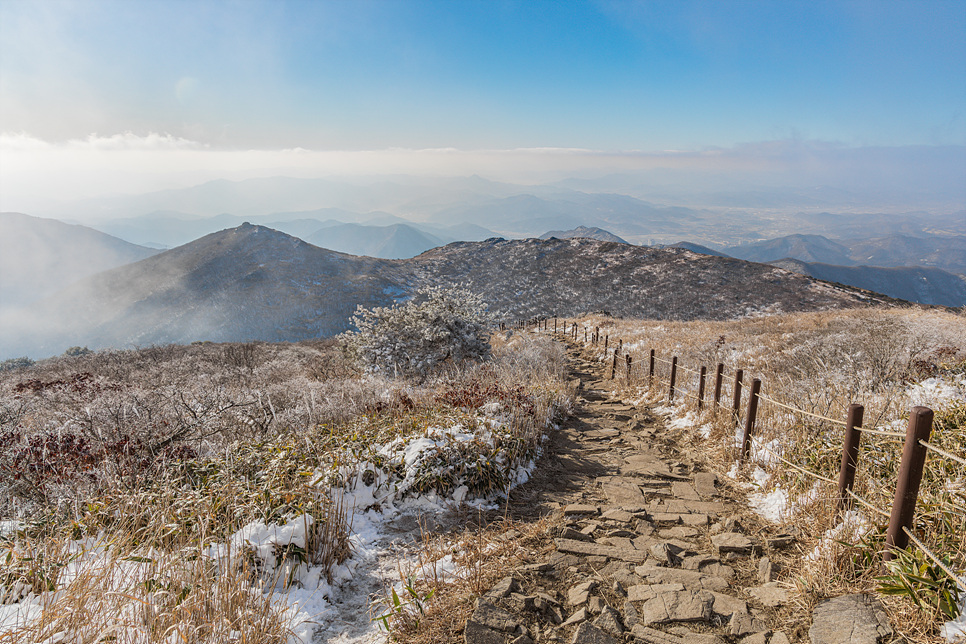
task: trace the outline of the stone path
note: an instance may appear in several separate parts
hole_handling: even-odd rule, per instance
[[[670,436],[661,420],[612,396],[602,365],[575,356],[572,368],[581,381],[581,406],[549,445],[554,456],[541,465],[532,482],[513,495],[512,504],[524,512],[554,513],[553,548],[530,563],[512,571],[478,601],[464,632],[465,644],[527,644],[547,642],[574,644],[710,644],[740,642],[744,644],[785,644],[791,640],[776,618],[778,608],[789,600],[786,591],[775,580],[769,553],[794,541],[794,534],[770,539],[746,533],[737,517],[737,508],[722,496],[716,474],[698,471]]]

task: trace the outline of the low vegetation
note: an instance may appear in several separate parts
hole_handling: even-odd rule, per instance
[[[432,354],[415,364],[375,360],[380,342],[399,343],[399,335],[376,330],[384,320],[440,320],[399,307],[361,315],[357,332],[337,341],[212,344],[154,347],[133,351],[80,352],[0,370],[0,625],[0,643],[25,641],[210,642],[285,642],[310,629],[279,596],[301,587],[331,597],[353,558],[352,512],[415,499],[460,500],[502,497],[539,457],[542,435],[566,412],[571,399],[563,345],[544,333],[481,333],[481,319],[448,336],[473,348]],[[861,310],[754,317],[726,323],[621,320],[602,315],[583,316],[577,324],[608,338],[608,354],[601,343],[586,347],[610,364],[615,343],[632,358],[630,375],[621,359],[614,375],[626,399],[666,405],[668,363],[676,355],[681,366],[672,413],[712,469],[733,474],[756,504],[782,497],[777,519],[801,532],[797,548],[781,560],[783,581],[796,590],[799,616],[823,598],[864,589],[884,596],[894,625],[909,641],[934,642],[940,626],[956,611],[957,590],[935,564],[914,547],[887,568],[880,566],[885,518],[861,505],[844,522],[834,513],[835,487],[788,467],[777,456],[825,478],[837,478],[842,429],[820,417],[843,420],[849,402],[865,405],[865,426],[902,433],[910,406],[923,403],[937,410],[932,443],[962,457],[966,440],[966,320],[961,315],[909,309]],[[435,641],[419,622],[424,611],[437,611],[429,627],[455,632],[471,605],[462,599],[487,589],[506,566],[526,559],[528,544],[540,544],[542,526],[476,522],[463,505],[465,531],[454,535],[424,534],[424,542],[375,616],[399,641]],[[929,455],[914,532],[957,571],[966,565],[966,473],[958,463]],[[902,440],[864,435],[855,492],[873,507],[889,511]],[[736,368],[763,382],[763,396],[808,414],[762,401],[750,465],[737,467],[736,426],[729,410]],[[717,363],[727,365],[721,408],[697,407],[697,368],[709,367],[708,401]],[[439,562],[448,559],[462,574],[436,577]],[[659,356],[654,382],[646,376],[649,349]],[[442,310],[473,316],[473,305]]]
[[[522,479],[537,456],[543,432],[569,405],[562,346],[548,339],[507,333],[471,339],[487,353],[440,356],[404,377],[374,373],[340,342],[212,344],[154,347],[133,351],[79,352],[0,372],[0,555],[5,561],[0,577],[0,642],[42,641],[193,642],[285,642],[307,637],[313,627],[294,618],[297,610],[276,598],[295,587],[331,597],[353,555],[351,514],[365,489],[370,510],[411,497],[459,500],[499,496]]]

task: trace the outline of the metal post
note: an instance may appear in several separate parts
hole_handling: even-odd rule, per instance
[[[554,321],[554,334],[557,334],[557,319],[555,316]]]
[[[605,335],[604,340],[604,352],[606,356],[606,354],[608,347],[608,345],[609,335]]]
[[[852,507],[851,498],[848,493],[853,488],[860,443],[861,432],[856,429],[862,426],[864,411],[864,406],[853,403],[849,405],[846,422],[846,426],[838,484],[838,498],[837,509],[839,515]]]
[[[655,349],[652,348],[650,351],[649,376],[650,384],[653,384],[654,375],[655,373]]]
[[[732,408],[734,421],[736,426],[740,423],[740,408],[742,384],[743,370],[739,368],[736,372],[733,390],[733,403]]]
[[[758,404],[758,397],[760,390],[761,382],[759,378],[753,379],[751,391],[749,397],[747,410],[742,441],[742,449],[740,461],[743,463],[746,459],[750,457],[751,444],[751,440],[754,424],[756,419]]]
[[[612,380],[615,378],[617,361],[618,361],[618,351],[619,350],[615,349],[612,363],[611,367],[611,371],[610,378]]]
[[[628,387],[631,382],[631,378],[632,358],[630,354],[626,354],[627,381]]]
[[[703,402],[705,391],[705,385],[707,369],[706,366],[701,366],[700,371],[699,379],[698,400],[698,409],[701,410],[703,406]]]
[[[676,377],[677,367],[677,356],[673,356],[672,360],[670,376],[669,397],[669,402],[673,402],[674,395],[675,391]]]
[[[723,363],[717,363],[714,391],[714,409],[716,415],[717,413],[722,391],[724,366]]]
[[[887,561],[892,558],[892,549],[904,549],[908,544],[908,536],[902,528],[912,528],[914,513],[925,462],[926,450],[919,442],[928,440],[932,429],[933,411],[925,407],[918,406],[913,408],[908,423],[895,496],[886,537],[886,550],[883,557]]]

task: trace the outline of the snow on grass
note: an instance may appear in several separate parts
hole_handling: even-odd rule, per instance
[[[872,526],[864,514],[855,510],[849,510],[843,516],[841,521],[835,526],[825,532],[815,548],[804,558],[809,561],[816,561],[831,556],[835,545],[840,542],[856,543],[871,530]]]
[[[923,405],[937,410],[950,404],[961,403],[966,399],[966,378],[953,379],[934,377],[912,385],[908,388],[907,393],[913,405]]]
[[[961,644],[966,641],[966,591],[960,595],[959,607],[960,613],[956,619],[946,622],[940,628],[940,636],[945,638],[947,642]],[[966,582],[966,577],[960,577],[961,581]]]
[[[298,583],[277,593],[273,600],[288,607],[286,615],[293,635],[288,644],[308,644],[314,641],[337,642],[341,644],[374,644],[385,640],[386,634],[373,611],[372,596],[383,596],[388,588],[394,588],[401,597],[406,595],[400,570],[415,570],[415,578],[441,578],[464,575],[450,554],[421,566],[413,559],[412,549],[419,536],[419,528],[401,531],[394,525],[413,517],[438,516],[461,504],[481,510],[493,509],[508,490],[498,490],[474,497],[466,484],[456,485],[447,495],[431,491],[417,494],[410,493],[418,476],[443,475],[443,471],[425,471],[427,465],[438,470],[445,467],[445,461],[433,463],[437,454],[456,445],[497,447],[500,425],[496,420],[488,419],[473,431],[458,425],[445,428],[431,427],[421,436],[407,440],[398,438],[375,450],[386,459],[382,469],[369,462],[362,462],[350,468],[358,472],[368,469],[376,474],[367,485],[356,475],[351,486],[332,491],[342,496],[338,501],[350,510],[352,558],[337,568],[331,585],[312,577],[310,568],[296,576]],[[509,489],[526,482],[536,467],[536,456],[524,462],[511,463],[503,452],[495,454],[506,470]],[[401,480],[386,470],[398,465],[405,467]],[[298,543],[297,529],[288,533]],[[490,407],[486,412],[492,414],[500,410]]]
[[[347,644],[376,644],[387,637],[372,613],[374,597],[384,597],[387,588],[400,587],[400,570],[415,570],[415,577],[437,578],[461,575],[452,552],[436,561],[422,564],[413,556],[420,543],[420,519],[438,517],[461,504],[482,510],[493,509],[508,490],[527,481],[535,468],[540,449],[509,451],[515,447],[498,405],[489,405],[478,423],[429,428],[417,434],[374,445],[366,454],[377,457],[379,465],[364,456],[345,453],[333,479],[331,472],[317,472],[313,478],[319,494],[330,494],[336,506],[345,510],[352,556],[332,568],[327,579],[324,565],[312,563],[310,542],[314,520],[309,514],[294,514],[272,521],[252,521],[238,530],[225,541],[209,545],[202,555],[215,564],[220,576],[244,560],[255,570],[252,591],[268,599],[289,631],[288,644],[309,644],[320,641]],[[70,580],[111,568],[107,582],[99,586],[104,593],[122,593],[154,574],[144,568],[171,554],[153,553],[124,562],[104,545],[88,540],[69,543],[76,555],[58,578],[58,590],[32,594],[25,588],[9,603],[0,604],[0,634],[20,628],[39,619],[45,608],[54,605]],[[497,464],[502,488],[473,492],[458,467],[481,458]],[[139,642],[134,615],[106,615],[123,641]],[[440,491],[425,486],[425,481],[444,481]],[[0,528],[5,533],[18,528],[15,522],[4,522]]]

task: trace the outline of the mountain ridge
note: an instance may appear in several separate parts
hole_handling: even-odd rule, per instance
[[[593,311],[607,311],[615,315],[673,320],[726,319],[750,315],[882,304],[887,298],[833,285],[767,265],[729,258],[700,255],[684,249],[643,247],[589,239],[511,240],[495,238],[480,242],[456,242],[426,251],[414,258],[393,260],[354,256],[323,249],[291,236],[262,226],[242,224],[120,268],[97,274],[32,306],[19,317],[5,317],[2,355],[58,353],[68,346],[86,345],[92,348],[200,341],[258,340],[283,341],[334,335],[346,329],[357,306],[386,306],[412,295],[420,286],[459,286],[481,294],[499,320],[510,321],[540,315],[572,316]]]

